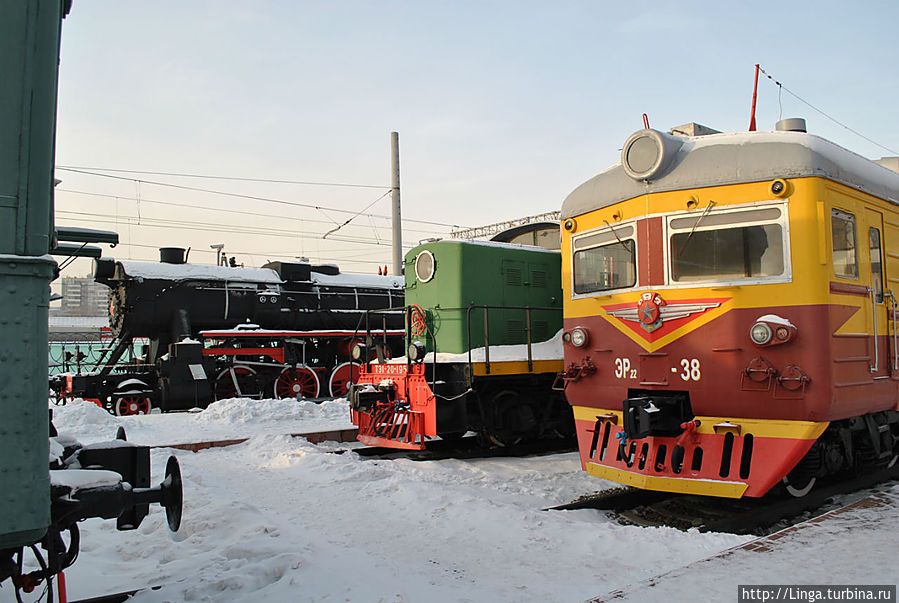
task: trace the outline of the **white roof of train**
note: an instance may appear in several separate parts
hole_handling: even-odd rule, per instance
[[[268,268],[236,268],[210,265],[188,264],[174,264],[159,262],[121,261],[117,263],[128,277],[135,278],[173,280],[177,281],[190,280],[203,280],[237,282],[261,284],[280,284],[284,282],[275,270]],[[323,286],[334,286],[389,289],[404,289],[403,277],[344,273],[328,275],[312,271],[310,279],[312,283]]]
[[[561,219],[573,217],[645,194],[685,189],[772,180],[777,178],[824,177],[899,205],[899,174],[821,137],[803,132],[787,131],[724,133],[682,138],[683,142],[664,174],[649,181],[636,180],[627,175],[621,163],[616,164],[576,188],[563,202]]]

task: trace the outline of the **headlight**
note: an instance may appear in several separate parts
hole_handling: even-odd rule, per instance
[[[650,129],[645,129],[637,132],[628,139],[622,149],[621,162],[623,168],[627,175],[636,180],[648,180],[662,176],[683,143],[683,138],[663,133]]]
[[[420,342],[416,341],[409,345],[408,350],[408,355],[410,359],[414,362],[420,362],[424,359],[426,352],[426,348],[424,344]]]
[[[417,255],[414,267],[416,276],[420,282],[429,282],[434,276],[436,268],[436,261],[433,253],[429,250],[424,250]]]
[[[582,347],[586,345],[589,339],[587,331],[584,329],[579,327],[572,330],[570,334],[570,340],[573,345],[577,347]]]
[[[353,348],[351,353],[353,360],[360,362],[367,362],[368,360],[367,346],[363,343],[357,343]]]
[[[753,325],[750,331],[750,336],[753,342],[759,345],[766,345],[772,340],[773,332],[770,326],[763,322],[758,322]]]

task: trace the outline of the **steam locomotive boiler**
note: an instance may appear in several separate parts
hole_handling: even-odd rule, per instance
[[[235,397],[268,398],[311,398],[343,395],[357,368],[349,356],[366,310],[403,306],[404,293],[401,277],[341,273],[338,266],[276,261],[257,268],[186,264],[183,248],[163,248],[160,263],[100,259],[95,262],[94,280],[109,287],[110,326],[115,340],[110,352],[91,373],[66,377],[65,394],[90,399],[119,415],[148,412],[152,405],[167,411],[207,406],[213,400]],[[403,322],[402,312],[386,313],[378,331],[390,337],[401,337]],[[149,341],[136,363],[122,366],[117,362],[138,337]]]

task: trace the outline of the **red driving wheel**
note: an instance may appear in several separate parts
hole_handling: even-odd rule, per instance
[[[243,366],[234,366],[222,370],[216,378],[214,395],[216,401],[230,398],[251,397],[258,397],[253,395],[256,388],[255,381],[256,371],[249,367]]]
[[[318,376],[311,368],[301,365],[294,367],[287,367],[283,369],[281,373],[275,381],[273,391],[275,398],[281,399],[288,398],[314,398],[318,396],[320,387]]]
[[[348,389],[348,385],[355,382],[358,378],[360,373],[360,365],[353,362],[345,362],[335,367],[331,374],[329,382],[329,388],[331,396],[336,397],[341,397],[346,396]]]
[[[114,405],[114,411],[116,416],[144,415],[149,414],[151,407],[151,403],[149,397],[137,396],[124,396],[118,398]]]

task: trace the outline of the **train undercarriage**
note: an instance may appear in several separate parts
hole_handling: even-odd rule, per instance
[[[358,379],[349,394],[354,422],[359,426],[359,440],[370,445],[422,450],[429,438],[455,439],[473,431],[487,446],[507,446],[526,440],[570,436],[573,430],[570,408],[560,394],[551,390],[555,374],[476,376],[472,378],[467,363],[444,363],[437,366],[423,363],[374,365]]]
[[[361,339],[349,331],[270,331],[249,326],[227,331],[204,331],[198,340],[187,339],[169,346],[169,353],[162,356],[154,365],[138,360],[124,365],[115,365],[115,354],[103,365],[90,372],[55,376],[51,381],[51,389],[59,404],[77,397],[90,401],[116,415],[147,414],[153,407],[168,411],[207,407],[211,402],[235,397],[258,399],[314,399],[344,396],[350,383],[358,376],[359,365],[350,359],[350,349]],[[388,331],[386,337],[399,337],[403,332]]]

